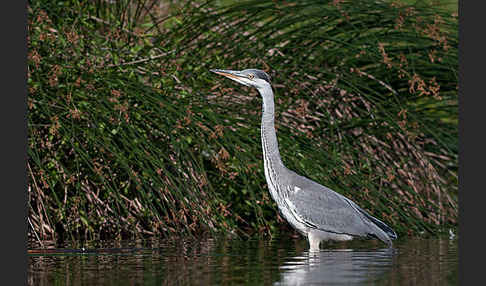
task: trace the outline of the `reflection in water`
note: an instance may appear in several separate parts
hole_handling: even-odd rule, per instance
[[[51,246],[55,252],[41,253],[33,251],[29,252],[28,275],[28,285],[279,285],[364,285],[457,285],[458,261],[457,240],[441,239],[424,239],[410,238],[397,241],[394,245],[394,249],[376,249],[380,244],[362,242],[338,244],[331,245],[329,249],[314,253],[308,253],[306,240],[281,237],[277,240],[252,239],[248,241],[221,239],[209,239],[198,241],[141,241],[101,242],[79,245]],[[32,244],[28,246],[30,250],[40,247]]]
[[[328,285],[343,284],[350,285],[377,280],[383,273],[391,267],[394,250],[390,248],[371,251],[366,251],[347,249],[340,249],[316,252],[305,252],[299,256],[293,257],[280,267],[282,271],[281,276],[281,280],[273,285],[309,285],[324,284]]]

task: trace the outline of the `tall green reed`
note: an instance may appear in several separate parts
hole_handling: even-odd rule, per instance
[[[256,92],[213,77],[208,68],[262,68],[272,75],[276,94],[278,135],[283,159],[289,167],[350,197],[403,233],[436,232],[443,226],[456,224],[457,215],[457,20],[446,12],[423,6],[363,1],[287,1],[283,4],[270,1],[247,1],[224,7],[190,2],[173,10],[162,8],[158,1],[117,1],[109,5],[107,1],[68,1],[62,5],[54,1],[32,1],[29,7],[29,117],[29,213],[35,232],[44,237],[86,238],[155,235],[167,237],[222,232],[244,235],[256,232],[271,233],[285,226],[267,192],[262,169],[259,124],[261,102]]]

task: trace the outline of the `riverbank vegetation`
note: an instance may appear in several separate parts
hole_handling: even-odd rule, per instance
[[[271,74],[277,104],[276,123],[282,158],[288,167],[341,193],[390,225],[401,235],[436,234],[446,227],[457,226],[458,166],[458,30],[457,13],[421,2],[410,4],[398,1],[243,1],[224,5],[216,1],[173,4],[163,1],[142,0],[138,1],[43,1],[31,0],[28,5],[28,208],[29,236],[50,239],[130,238],[142,236],[166,237],[223,233],[245,236],[256,234],[273,234],[288,227],[280,216],[266,188],[261,157],[260,130],[261,101],[257,92],[215,76],[208,71],[212,68],[240,69],[259,68]]]

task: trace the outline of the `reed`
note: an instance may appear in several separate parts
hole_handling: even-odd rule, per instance
[[[77,1],[51,1],[32,1],[29,5],[28,42],[29,216],[32,233],[43,238],[118,238],[151,235],[167,237],[225,232],[243,236],[258,233],[272,234],[285,227],[266,189],[262,166],[259,128],[261,103],[257,92],[226,82],[209,74],[209,68],[243,69],[253,67],[265,70],[272,76],[276,95],[278,135],[283,160],[291,168],[351,198],[374,215],[383,219],[401,234],[438,233],[442,228],[457,225],[457,17],[450,12],[419,3],[351,1],[247,1],[221,6],[212,3],[187,2],[174,7],[155,1]]]

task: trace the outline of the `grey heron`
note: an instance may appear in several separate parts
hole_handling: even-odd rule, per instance
[[[384,242],[391,248],[391,240],[398,238],[394,230],[378,219],[372,216],[348,198],[310,179],[300,175],[285,167],[280,156],[274,123],[275,117],[275,111],[274,96],[270,82],[270,76],[263,71],[255,69],[247,69],[240,71],[216,69],[211,69],[212,72],[226,77],[246,86],[256,88],[263,99],[263,110],[261,124],[261,139],[262,145],[265,177],[271,197],[276,203],[280,212],[290,225],[308,239],[310,251],[318,251],[320,242],[330,240],[345,241],[356,237],[377,238]]]

